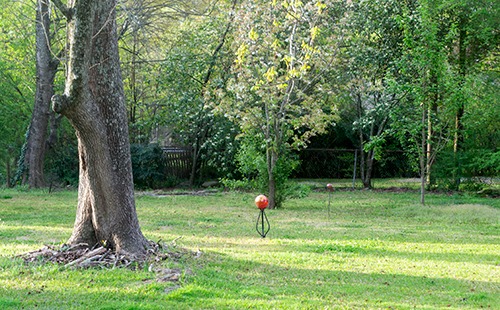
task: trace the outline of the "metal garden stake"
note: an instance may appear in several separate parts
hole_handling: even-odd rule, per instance
[[[330,220],[330,209],[331,197],[333,190],[333,185],[330,183],[329,182],[326,186],[328,191],[329,191],[328,206],[328,217]]]
[[[258,208],[260,211],[257,221],[256,225],[256,229],[258,233],[263,237],[261,238],[265,238],[270,229],[270,224],[264,210],[267,208],[268,204],[269,204],[268,199],[265,195],[260,195],[255,198],[255,203]]]

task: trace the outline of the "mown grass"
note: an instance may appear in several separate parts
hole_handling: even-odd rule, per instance
[[[144,234],[151,240],[169,243],[176,239],[176,247],[204,253],[198,259],[186,254],[180,261],[167,261],[165,267],[183,268],[184,273],[179,283],[158,282],[154,273],[145,268],[137,271],[120,269],[108,270],[75,270],[44,264],[25,266],[15,255],[40,248],[45,244],[61,244],[69,237],[74,219],[77,192],[71,191],[49,193],[38,191],[24,192],[0,190],[0,201],[0,309],[310,309],[457,309],[500,308],[500,200],[460,195],[428,195],[426,207],[418,205],[418,192],[337,190],[333,193],[328,217],[328,194],[323,190],[313,191],[308,198],[288,200],[283,209],[266,211],[272,227],[267,238],[261,238],[254,229],[258,211],[253,202],[256,193],[219,192],[205,196],[136,194],[137,209]]]

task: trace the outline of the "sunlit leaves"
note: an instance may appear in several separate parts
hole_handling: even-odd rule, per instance
[[[325,81],[325,73],[329,72],[333,54],[338,42],[333,41],[331,20],[324,7],[316,1],[283,0],[270,2],[262,1],[244,2],[237,18],[240,22],[235,32],[235,65],[232,72],[232,78],[228,82],[228,90],[222,103],[217,108],[219,112],[223,113],[240,126],[244,134],[253,136],[252,141],[259,141],[265,145],[267,171],[272,179],[278,164],[291,148],[297,149],[304,148],[311,137],[326,130],[326,126],[333,121],[331,103],[325,89],[320,87]]]
[[[258,33],[256,32],[254,28],[252,28],[249,33],[249,36],[250,40],[255,41],[257,41],[259,37]]]
[[[315,26],[310,29],[310,31],[311,39],[314,40],[320,33],[320,28],[317,26]]]
[[[245,62],[245,58],[248,54],[249,53],[248,46],[244,43],[242,43],[238,48],[236,54],[236,63],[237,65],[241,65]]]
[[[313,1],[273,1],[272,3],[256,2],[244,4],[238,20],[242,21],[237,31],[236,50],[236,68],[234,72],[236,78],[229,84],[233,97],[244,102],[243,111],[231,109],[231,114],[239,115],[241,119],[254,123],[267,111],[267,116],[279,122],[287,121],[279,115],[285,115],[291,119],[295,117],[289,104],[298,104],[306,107],[310,105],[315,106],[322,102],[310,102],[308,98],[311,94],[312,86],[319,82],[314,79],[320,76],[325,64],[325,49],[331,48],[336,42],[328,42],[330,46],[320,45],[315,42],[324,34],[321,28],[325,29],[325,35],[328,35],[327,16],[323,16],[317,7],[324,7]],[[259,113],[247,113],[253,105],[262,107]],[[314,124],[311,120],[309,126]]]

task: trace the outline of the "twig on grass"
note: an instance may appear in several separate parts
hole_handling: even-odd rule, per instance
[[[81,267],[91,261],[96,259],[97,255],[100,259],[102,257],[101,253],[102,254],[108,251],[109,250],[105,248],[101,246],[102,247],[100,247],[85,254],[79,258],[68,263],[63,267],[71,267],[76,265],[80,265]]]

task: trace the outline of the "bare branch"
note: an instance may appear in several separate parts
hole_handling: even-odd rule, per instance
[[[51,0],[53,4],[57,7],[66,18],[69,22],[71,20],[73,16],[73,12],[72,8],[67,7],[61,0]]]

